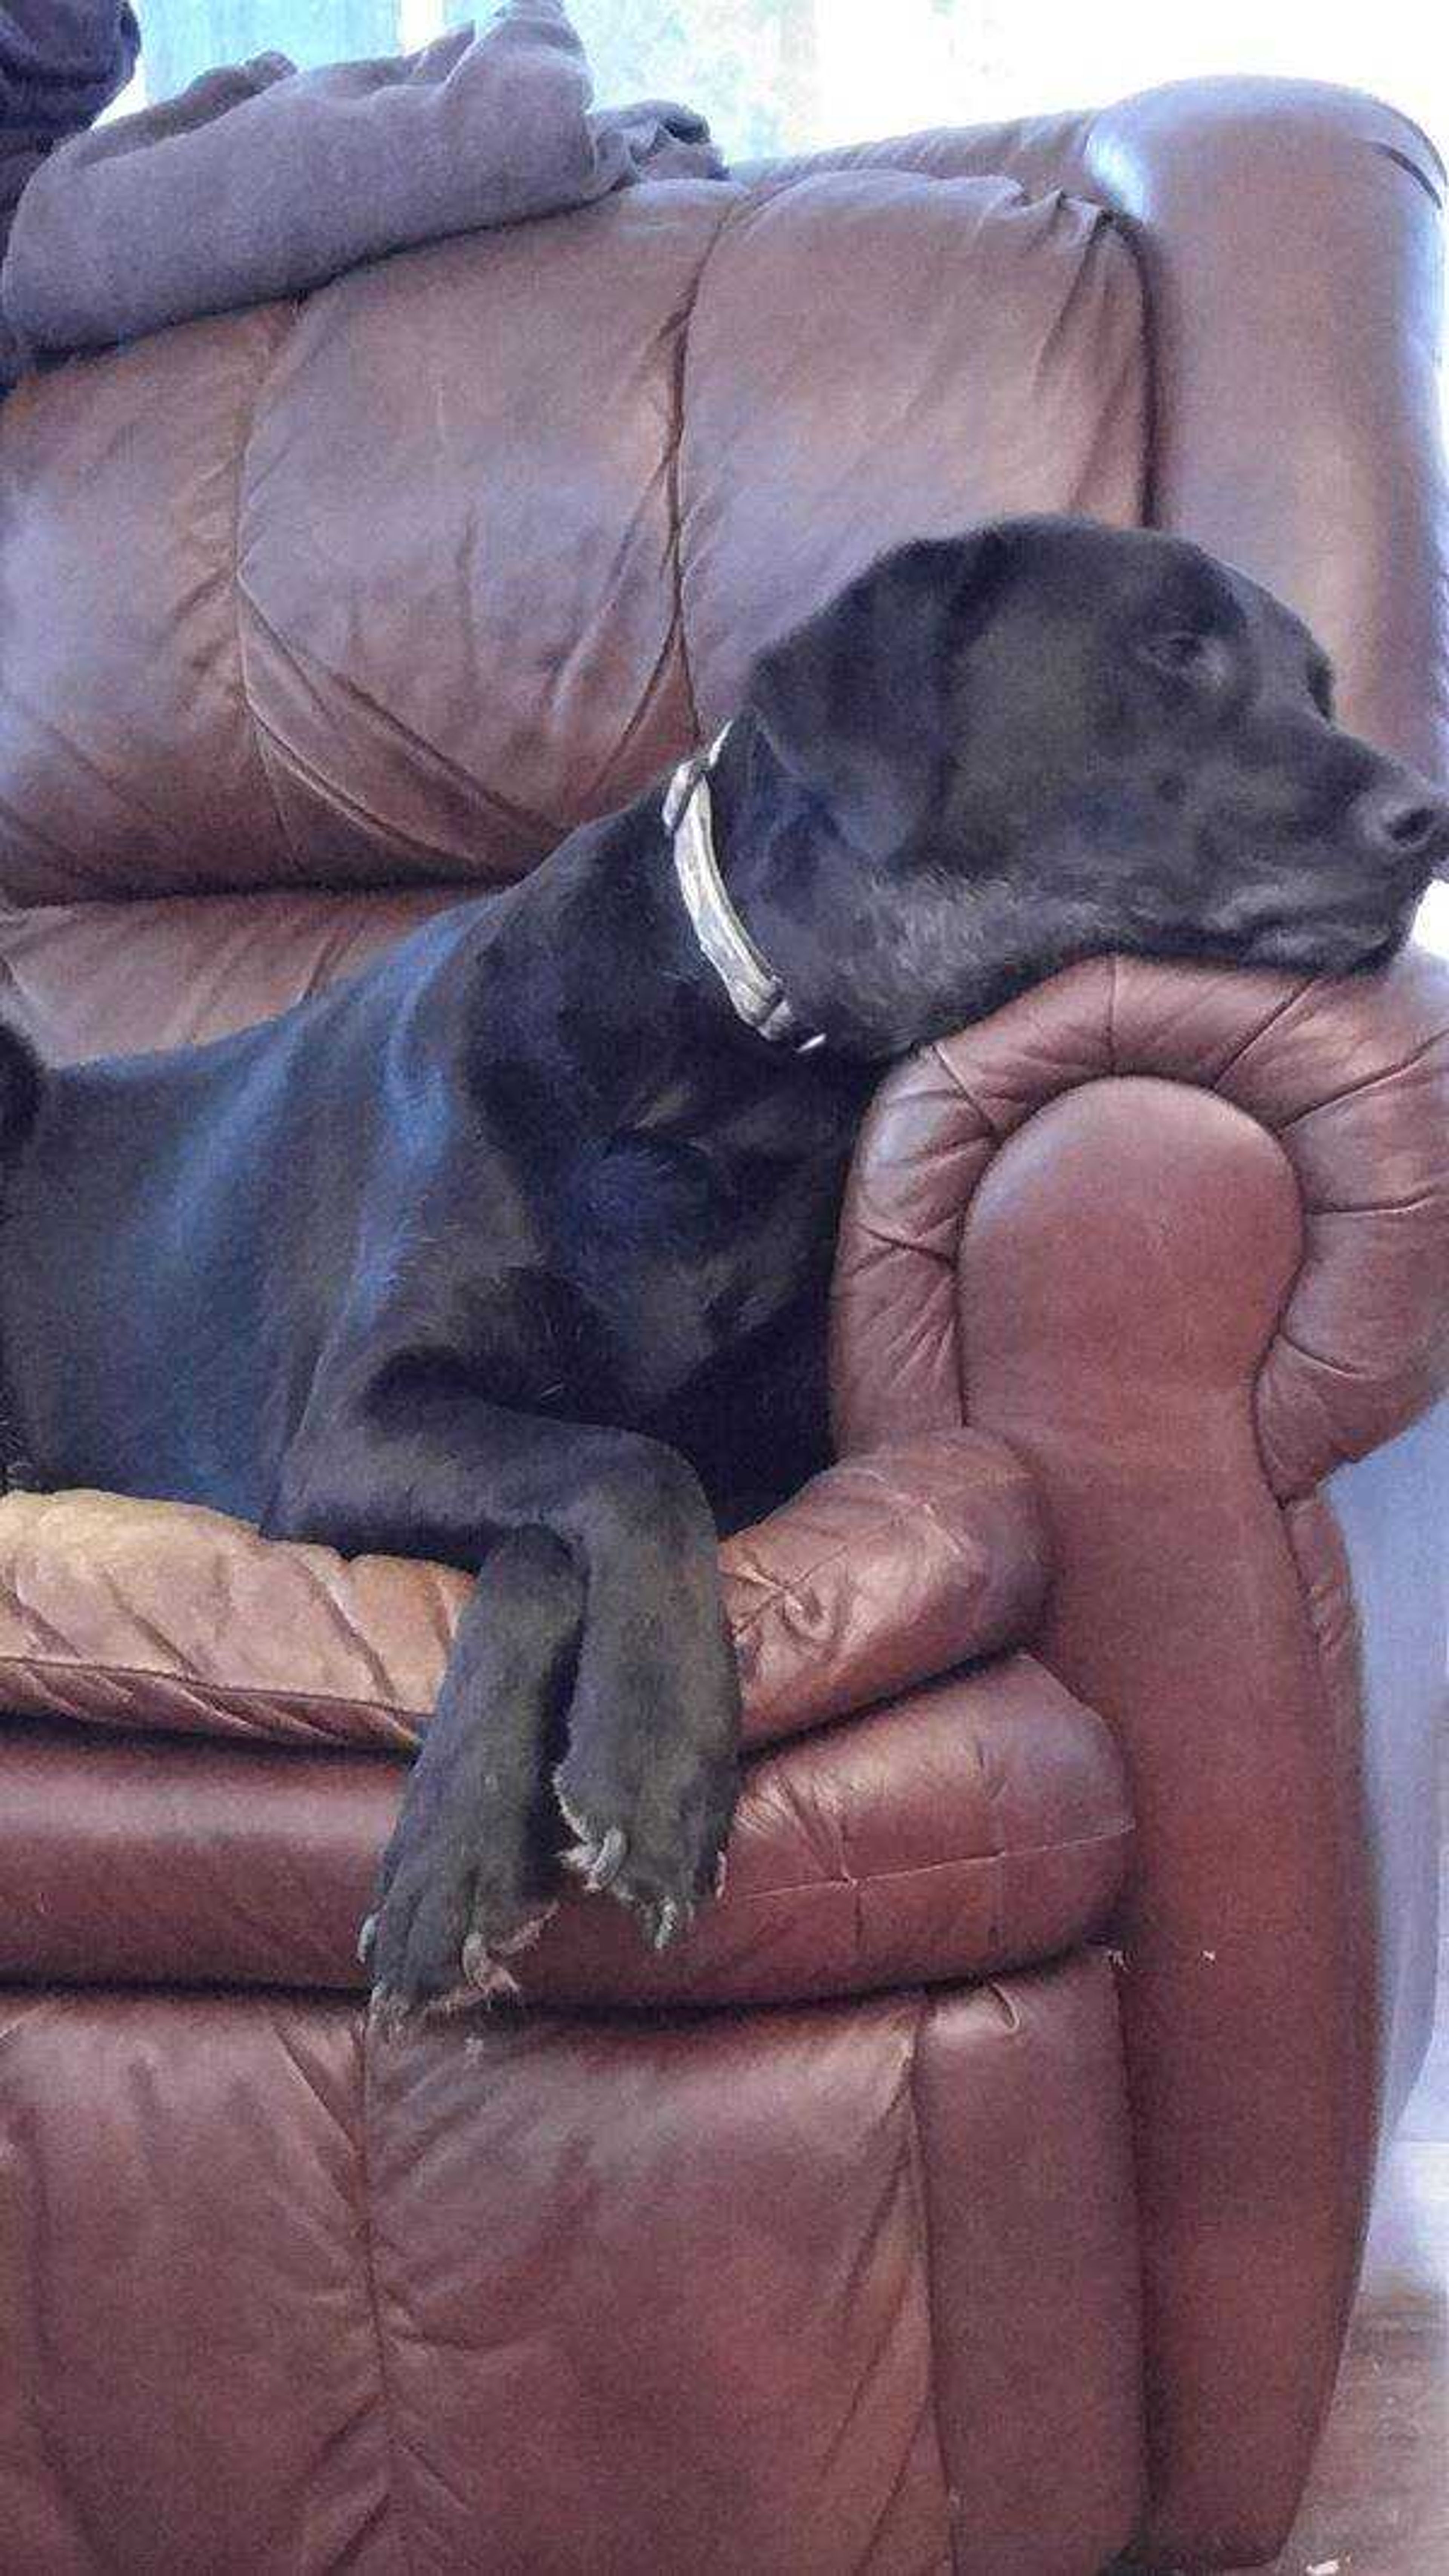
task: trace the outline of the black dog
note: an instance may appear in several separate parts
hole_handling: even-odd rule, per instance
[[[1449,808],[1419,780],[1332,725],[1329,667],[1304,626],[1260,589],[1179,540],[1043,517],[904,548],[759,662],[706,785],[697,765],[661,794],[578,831],[524,884],[441,915],[357,979],[261,1027],[198,1050],[42,1072],[16,1037],[0,1047],[7,1182],[0,1334],[10,1386],[15,1479],[189,1499],[259,1521],[270,1534],[448,1560],[479,1575],[382,1877],[373,1966],[380,1994],[417,2004],[510,1985],[504,1961],[550,1908],[564,1818],[577,1843],[563,1858],[668,1939],[712,1884],[736,1792],[736,1686],[716,1593],[715,1536],[788,1488],[824,1457],[823,1309],[839,1195],[857,1123],[881,1066],[1082,954],[1121,950],[1341,972],[1386,959],[1449,842]],[[727,899],[709,856],[710,801]]]

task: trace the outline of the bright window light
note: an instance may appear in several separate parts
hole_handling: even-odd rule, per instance
[[[1164,81],[1234,72],[1314,77],[1371,90],[1415,117],[1443,146],[1449,134],[1449,22],[1422,0],[1384,0],[1368,11],[1356,0],[1215,0],[1211,10],[1164,8],[1159,0],[1111,0],[1087,10],[1076,0],[888,0],[716,0],[575,0],[571,14],[594,64],[600,103],[649,94],[678,96],[705,111],[727,156],[811,147],[933,124],[980,121],[1096,104]],[[311,63],[424,44],[450,23],[488,21],[492,9],[463,0],[139,0],[150,60],[147,93],[162,96],[213,63],[274,47]]]

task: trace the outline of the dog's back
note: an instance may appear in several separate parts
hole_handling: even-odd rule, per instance
[[[391,1041],[426,998],[431,955],[444,943],[432,925],[362,977],[263,1025],[197,1048],[47,1069],[17,1032],[0,1030],[0,1369],[10,1392],[10,1481],[184,1497],[255,1519],[264,1509],[280,1453],[305,1403],[318,1351],[369,1267],[374,1226],[403,1227],[388,1182],[401,1193],[427,1137]]]

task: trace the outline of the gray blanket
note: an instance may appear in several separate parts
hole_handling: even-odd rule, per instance
[[[129,81],[139,49],[138,25],[127,0],[0,0],[0,253],[22,191],[58,143],[86,127]],[[0,320],[0,391],[17,373],[21,357],[10,332]]]
[[[23,346],[48,353],[106,345],[199,314],[303,292],[359,262],[414,243],[581,206],[638,179],[719,178],[723,168],[700,117],[665,101],[591,113],[588,64],[560,0],[509,0],[481,37],[463,25],[416,54],[300,72],[279,53],[205,75],[177,98],[58,144],[33,171],[16,210],[0,280],[4,315]]]

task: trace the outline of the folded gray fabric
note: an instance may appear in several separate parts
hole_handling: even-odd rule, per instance
[[[37,350],[81,349],[127,339],[190,316],[303,292],[359,262],[413,243],[580,206],[639,179],[715,178],[724,174],[701,118],[664,101],[590,114],[590,79],[582,47],[558,0],[509,0],[481,37],[465,24],[414,55],[299,72],[280,54],[203,77],[178,98],[60,145],[34,174],[17,211],[0,282],[0,301],[14,330]]]
[[[127,0],[0,0],[0,253],[3,249],[20,194],[57,142],[86,128],[131,77],[139,48],[138,26]],[[18,374],[22,357],[12,334],[0,323],[0,391]]]

